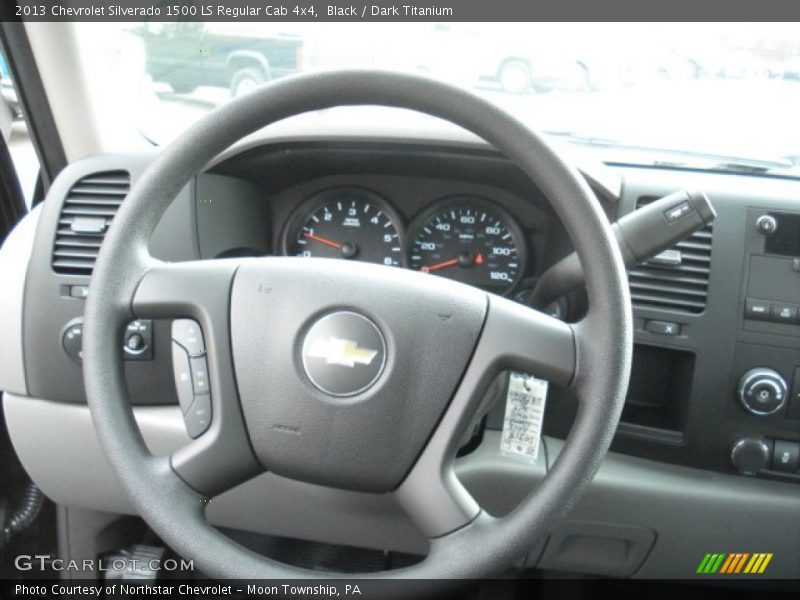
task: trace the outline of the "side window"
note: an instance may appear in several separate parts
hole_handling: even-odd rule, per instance
[[[4,54],[0,50],[0,131],[9,149],[25,199],[27,207],[30,209],[40,168],[39,161],[30,137],[27,125],[24,119],[18,94]]]

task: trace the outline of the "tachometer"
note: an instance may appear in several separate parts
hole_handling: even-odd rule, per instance
[[[421,216],[411,230],[410,239],[409,265],[413,269],[446,277],[499,294],[509,293],[518,282],[524,272],[526,253],[524,237],[519,227],[505,211],[479,198],[461,197],[449,199]]]
[[[292,222],[296,225],[287,232],[286,249],[287,254],[299,256],[339,258],[377,263],[392,266],[403,265],[403,248],[399,220],[383,199],[372,192],[357,188],[338,188],[323,192],[310,200]]]

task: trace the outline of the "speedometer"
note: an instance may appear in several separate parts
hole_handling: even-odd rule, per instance
[[[287,254],[306,257],[320,257],[337,258],[377,263],[389,266],[402,266],[404,260],[399,219],[385,201],[378,195],[360,188],[335,188],[316,195],[300,208],[286,232],[285,249]]]
[[[499,294],[509,293],[519,281],[524,272],[526,252],[523,234],[510,215],[498,207],[480,198],[468,197],[450,198],[421,216],[410,232],[409,264],[412,269],[443,276]]]

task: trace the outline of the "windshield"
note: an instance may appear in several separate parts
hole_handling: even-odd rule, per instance
[[[467,88],[508,110],[534,128],[573,143],[596,148],[605,160],[709,168],[743,169],[752,172],[792,172],[800,160],[800,120],[796,116],[800,100],[800,32],[795,24],[608,24],[302,23],[148,23],[137,24],[85,23],[77,24],[87,80],[99,106],[155,144],[165,144],[208,110],[265,82],[299,72],[346,67],[374,67],[429,75]],[[349,111],[350,118],[370,119],[370,111]]]

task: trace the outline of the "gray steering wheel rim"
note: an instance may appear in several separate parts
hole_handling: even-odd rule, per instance
[[[572,387],[579,398],[594,400],[580,403],[575,423],[561,454],[541,485],[508,516],[497,520],[483,513],[464,528],[432,541],[429,555],[421,563],[400,570],[362,575],[366,578],[386,576],[422,579],[458,579],[485,576],[507,567],[537,542],[575,504],[595,474],[609,446],[620,417],[629,378],[632,349],[632,317],[625,270],[609,222],[585,181],[536,134],[499,108],[464,90],[419,76],[378,71],[339,71],[286,77],[232,101],[205,116],[158,154],[130,192],[109,230],[97,259],[85,311],[83,366],[88,400],[99,440],[124,489],[143,518],[180,555],[192,558],[207,574],[220,578],[333,578],[336,574],[307,571],[265,559],[237,545],[206,522],[198,495],[173,472],[168,460],[149,455],[134,419],[125,384],[122,358],[118,350],[124,323],[132,317],[131,302],[142,275],[153,261],[147,250],[148,239],[165,210],[187,182],[221,152],[245,136],[269,124],[301,113],[338,106],[377,105],[409,109],[445,119],[477,134],[513,160],[548,197],[571,238],[584,269],[590,304],[588,316],[578,325],[582,334],[576,338],[579,367]],[[175,511],[176,506],[196,506],[191,510]]]

